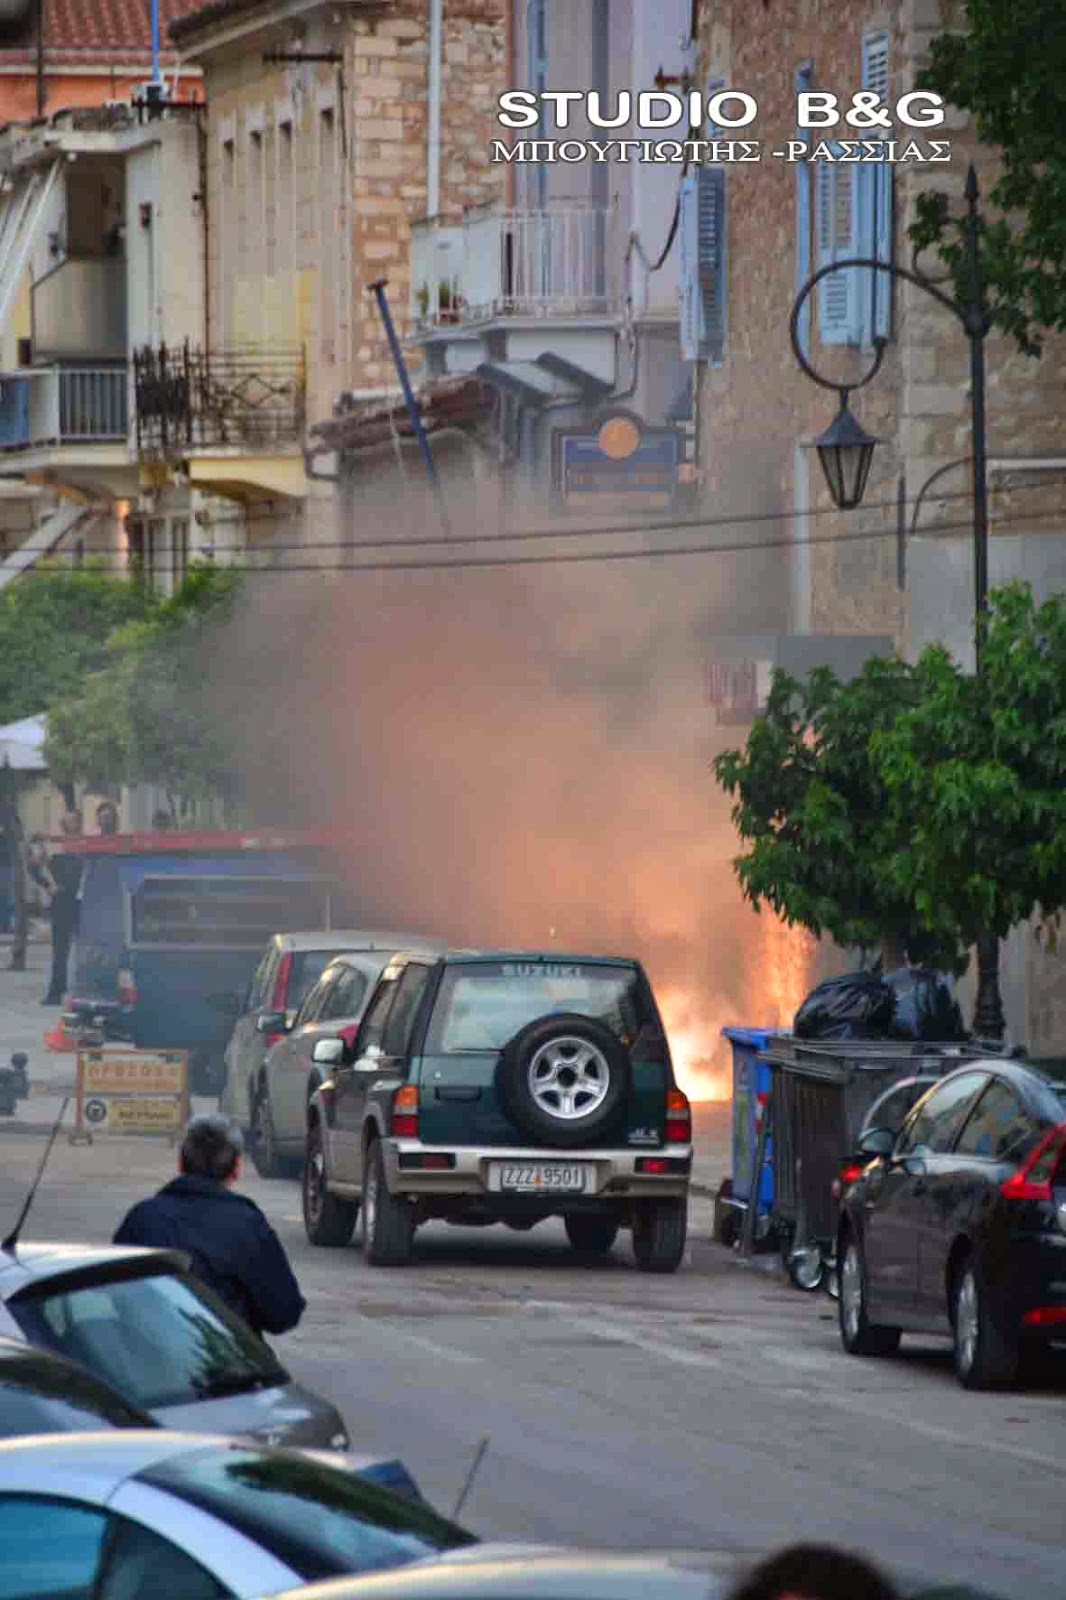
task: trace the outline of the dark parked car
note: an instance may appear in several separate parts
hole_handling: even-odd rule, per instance
[[[361,1217],[363,1250],[372,1266],[406,1263],[417,1224],[432,1217],[472,1225],[502,1222],[524,1231],[549,1216],[562,1216],[573,1247],[591,1259],[609,1252],[622,1225],[631,1229],[637,1263],[644,1271],[673,1272],[683,1259],[692,1150],[690,1104],[675,1084],[666,1036],[648,980],[637,961],[552,953],[460,952],[437,957],[406,953],[388,966],[367,1005],[353,1046],[338,1038],[318,1040],[313,1055],[330,1074],[312,1100],[303,1188],[305,1225],[312,1244],[343,1246]]]
[[[896,1351],[903,1331],[951,1334],[959,1380],[969,1388],[1001,1387],[1014,1381],[1027,1348],[1066,1334],[1066,1087],[1032,1067],[1012,1060],[971,1062],[943,1079],[917,1103],[900,1129],[870,1128],[860,1148],[868,1164],[842,1196],[837,1251],[840,1273],[839,1322],[844,1349],[855,1355],[886,1355]]]
[[[907,1116],[919,1099],[942,1078],[929,1075],[919,1075],[904,1079],[890,1086],[872,1104],[863,1119],[855,1143],[855,1149],[842,1160],[838,1176],[833,1185],[834,1197],[839,1200],[846,1188],[860,1176],[870,1158],[861,1151],[862,1141],[871,1129],[886,1129],[898,1133]]]

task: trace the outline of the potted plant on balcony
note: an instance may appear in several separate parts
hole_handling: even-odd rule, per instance
[[[426,320],[429,310],[430,292],[428,284],[421,284],[416,293],[416,303],[419,320]]]
[[[448,280],[441,280],[438,286],[438,294],[439,316],[441,322],[450,323],[457,323],[460,319],[461,310],[465,302],[456,285]]]

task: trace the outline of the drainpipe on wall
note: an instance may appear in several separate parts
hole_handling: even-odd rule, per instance
[[[428,116],[427,137],[427,194],[426,213],[429,218],[435,218],[440,210],[442,47],[443,0],[429,0]]]

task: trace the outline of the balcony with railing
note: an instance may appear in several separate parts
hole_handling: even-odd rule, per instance
[[[413,226],[411,252],[412,320],[419,334],[450,326],[472,326],[506,318],[583,317],[609,318],[618,315],[622,306],[624,247],[616,248],[617,217],[612,210],[574,204],[540,210],[470,211],[457,226],[426,222]]]
[[[0,452],[12,452],[68,446],[127,443],[129,429],[128,406],[128,370],[125,362],[105,365],[66,365],[26,368],[0,374]]]
[[[136,446],[141,458],[164,458],[219,451],[265,455],[288,453],[302,446],[306,416],[306,379],[303,352],[298,348],[239,348],[209,352],[186,344],[176,347],[145,347],[134,353],[134,394]]]

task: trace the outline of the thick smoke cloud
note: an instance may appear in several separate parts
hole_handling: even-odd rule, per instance
[[[784,933],[744,906],[729,863],[738,843],[709,763],[717,750],[745,738],[744,728],[718,729],[706,692],[716,634],[768,630],[766,593],[780,587],[780,551],[754,556],[719,555],[489,571],[290,575],[254,578],[214,671],[241,749],[251,806],[261,820],[329,824],[349,833],[347,868],[366,922],[415,928],[466,945],[502,943],[635,954],[646,963],[662,1001],[683,1085],[700,1098],[726,1093],[722,1023],[785,1024],[812,980],[812,951],[802,936]],[[359,517],[386,538],[403,526],[432,528],[432,507],[418,503]]]

